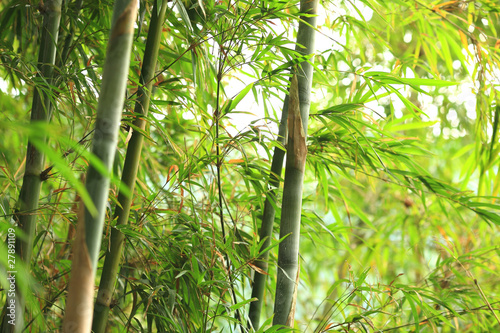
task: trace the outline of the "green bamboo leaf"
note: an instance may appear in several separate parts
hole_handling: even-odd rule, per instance
[[[474,144],[469,144],[464,146],[460,149],[453,155],[451,159],[456,159],[460,157],[468,152],[472,149],[474,148]]]
[[[497,139],[499,130],[500,130],[500,105],[498,104],[497,104],[495,110],[496,111],[492,111],[494,114],[493,126],[492,131],[492,135],[491,142],[489,150],[489,158],[490,164],[496,156],[498,155],[494,153],[494,149],[495,145],[498,145]],[[499,103],[500,99],[496,102]]]
[[[439,122],[440,121],[430,121],[426,122],[420,121],[415,121],[400,125],[390,126],[386,126],[387,129],[393,131],[404,131],[423,128],[430,127]]]
[[[500,225],[500,215],[489,211],[478,208],[473,208],[472,210],[475,212],[482,218],[487,222],[491,222],[497,225]]]
[[[404,296],[405,294],[405,299],[409,304],[410,305],[414,323],[415,325],[415,332],[420,332],[419,316],[416,304],[417,303],[414,297],[409,292],[403,291]]]
[[[317,164],[316,166],[317,174],[318,172],[319,181],[321,184],[323,190],[323,194],[326,207],[328,204],[328,179],[327,180],[325,169],[326,167],[320,164]]]
[[[443,80],[433,79],[407,78],[403,78],[405,79],[401,79],[402,82],[409,85],[414,86],[428,86],[443,87],[457,85],[460,83],[458,82],[452,82]]]
[[[192,26],[190,18],[185,6],[184,5],[183,1],[176,1],[175,4],[180,14],[182,20],[186,27],[188,27],[191,32],[193,31],[193,26]]]
[[[226,102],[222,109],[222,114],[224,115],[229,113],[237,107],[237,106],[240,102],[248,93],[253,87],[255,83],[252,83],[248,85],[232,98],[227,101]]]
[[[458,85],[458,82],[452,82],[443,80],[433,79],[408,78],[404,78],[396,76],[391,73],[375,71],[369,71],[364,73],[364,76],[370,77],[370,76],[379,81],[388,84],[404,84],[409,85],[413,87],[426,86],[430,86],[443,87],[447,86]]]
[[[239,309],[243,307],[251,302],[255,301],[257,299],[248,299],[233,305],[228,308],[232,310],[233,311]]]
[[[405,97],[396,89],[391,86],[388,86],[388,89],[392,92],[396,94],[406,107],[408,111],[410,111],[415,117],[419,117],[419,113],[423,114],[427,116],[427,115],[414,104]]]
[[[438,50],[442,52],[442,58],[445,62],[446,66],[452,77],[454,72],[452,63],[453,59],[448,45],[447,38],[443,35],[446,35],[446,33],[442,33],[439,29],[438,31],[437,29],[436,34],[441,45],[440,50]]]
[[[346,113],[350,111],[356,111],[364,107],[364,104],[358,103],[348,103],[346,104],[342,104],[333,106],[326,109],[322,110],[315,114],[311,114],[311,116],[325,115],[334,114],[342,114]]]
[[[97,210],[92,200],[83,183],[80,182],[65,160],[61,157],[59,152],[56,152],[44,142],[38,138],[32,141],[35,146],[46,155],[49,159],[54,165],[57,171],[61,173],[64,178],[75,188],[77,192],[80,196],[85,205],[91,214],[96,214]]]
[[[157,105],[172,106],[180,106],[183,104],[173,101],[156,100],[152,100],[153,103]]]

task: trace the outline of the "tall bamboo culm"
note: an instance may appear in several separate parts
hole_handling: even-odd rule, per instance
[[[273,325],[285,325],[293,328],[297,290],[299,276],[299,264],[298,260],[300,237],[300,230],[302,199],[302,190],[307,151],[306,143],[313,70],[312,64],[304,61],[297,70],[290,87],[288,111],[288,134],[287,153],[281,214],[280,229],[280,239],[286,237],[279,245],[277,276]],[[316,18],[318,0],[301,0],[300,9],[302,13],[306,13],[313,16],[303,17],[299,25],[296,50],[305,55],[309,55],[314,53]]]
[[[280,182],[285,154],[284,149],[286,142],[286,134],[287,128],[286,124],[288,115],[288,105],[289,97],[288,94],[285,98],[278,135],[278,140],[283,148],[274,147],[273,156],[269,178],[269,186],[270,190],[267,194],[265,202],[261,226],[259,232],[259,240],[262,241],[261,249],[267,249],[271,244],[271,240],[275,217],[275,211],[276,199]],[[264,295],[266,287],[267,275],[269,264],[269,251],[264,251],[260,255],[254,264],[264,273],[261,273],[255,270],[252,288],[252,293],[251,297],[257,299],[250,304],[249,313],[249,327],[257,330],[260,326],[260,318],[264,301]]]
[[[146,119],[148,112],[159,48],[161,40],[163,23],[168,2],[167,0],[156,0],[153,5],[151,22],[147,38],[137,98],[134,111],[135,116],[134,125],[139,130],[134,130],[128,145],[121,181],[133,192],[135,185],[144,138],[142,133],[146,128]],[[111,232],[110,246],[106,255],[97,298],[94,310],[92,329],[97,333],[105,331],[109,313],[111,300],[113,295],[123,249],[124,235],[114,227]],[[116,225],[126,225],[128,221],[132,198],[128,195],[120,191],[118,198],[118,204],[115,209],[114,219],[116,219]]]
[[[24,232],[25,238],[17,237],[16,244],[16,254],[29,268],[33,249],[33,242],[39,203],[40,192],[45,159],[44,154],[36,148],[34,144],[29,139],[27,149],[25,170],[18,202],[18,211],[15,217],[18,223],[18,227]],[[43,5],[43,22],[38,59],[38,67],[39,71],[37,78],[47,83],[46,90],[34,88],[31,116],[31,124],[42,122],[49,122],[52,106],[49,94],[53,80],[53,76],[61,14],[61,0],[46,0]],[[7,296],[3,314],[2,332],[21,332],[24,328],[24,315],[25,301],[17,287],[14,299]],[[7,305],[14,306],[16,310],[7,309]],[[13,318],[8,316],[11,312],[15,314]]]
[[[88,170],[86,178],[86,188],[98,213],[93,214],[86,208],[81,210],[75,243],[74,256],[63,325],[63,332],[90,332],[92,323],[94,278],[96,272],[102,236],[106,206],[108,199],[110,180],[109,176],[116,151],[119,129],[127,84],[134,27],[137,14],[137,0],[115,0],[112,23],[104,67],[93,140],[92,141],[92,154],[96,156],[105,168],[106,173],[99,172],[91,163]]]
[[[271,188],[266,198],[261,227],[259,231],[259,239],[264,242],[261,247],[263,249],[267,248],[271,243],[272,232],[275,218],[275,213],[276,197],[280,183],[285,153],[281,148],[275,148],[271,168],[269,184]],[[258,299],[250,304],[249,317],[249,325],[256,330],[260,327],[260,318],[262,310],[264,294],[266,286],[267,275],[255,272],[252,288],[252,298]],[[310,93],[312,82],[312,65],[306,62],[302,62],[299,76],[309,78],[309,83],[305,82],[299,82],[299,90],[304,92],[300,99],[300,111],[308,115],[310,102]],[[299,25],[296,50],[305,55],[314,53],[314,29],[301,22]],[[279,141],[283,146],[286,144],[287,122],[289,109],[290,89],[284,103],[278,136]],[[256,266],[266,273],[268,272],[268,266],[269,254],[267,250],[260,256],[256,262]],[[316,13],[317,1],[315,0],[308,4],[306,0],[301,2],[301,12]],[[302,17],[303,20],[314,27],[316,23],[315,17]],[[307,122],[304,127],[307,134]]]

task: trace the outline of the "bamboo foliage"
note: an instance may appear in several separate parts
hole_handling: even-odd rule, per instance
[[[0,119],[0,195],[0,235],[7,238],[8,248],[0,241],[0,302],[9,301],[3,275],[16,237],[23,233],[12,233],[24,171],[27,139],[46,156],[30,264],[19,265],[16,282],[26,302],[24,331],[43,332],[62,331],[64,318],[65,332],[93,331],[176,332],[210,332],[229,331],[259,332],[289,331],[312,332],[343,331],[497,332],[500,273],[496,233],[500,220],[499,189],[498,42],[498,4],[485,0],[470,2],[395,1],[321,2],[318,6],[317,51],[306,29],[315,25],[295,1],[183,1],[141,0],[131,59],[119,135],[103,232],[95,222],[87,238],[84,205],[78,214],[76,192],[91,213],[96,208],[76,176],[85,173],[90,163],[108,177],[110,168],[89,152],[96,115],[96,102],[103,74],[113,9],[110,1],[70,1],[63,3],[54,81],[38,76],[37,61],[44,7],[26,6],[25,0],[0,1],[0,105],[4,106]],[[58,106],[50,122],[27,126],[24,116],[31,111],[33,87]],[[100,243],[98,234],[103,234],[96,276],[101,279],[98,293],[88,242]],[[148,62],[153,31],[161,31],[161,50]],[[304,78],[313,77],[311,97]],[[154,26],[164,8],[165,23]],[[282,172],[284,154],[288,154],[286,172]],[[148,113],[149,91],[155,92]],[[301,113],[310,104],[310,116]],[[70,253],[76,225],[78,232]],[[123,187],[114,186],[121,176]],[[279,185],[286,178],[285,190]]]
[[[92,314],[94,276],[96,272],[109,189],[110,180],[109,175],[115,154],[128,74],[135,19],[137,15],[137,0],[117,0],[114,5],[112,25],[108,45],[95,126],[95,132],[92,143],[92,152],[100,161],[104,167],[107,174],[100,171],[92,164],[89,168],[86,179],[86,188],[97,210],[97,214],[92,214],[86,207],[84,215],[84,224],[80,223],[80,234],[77,238],[77,249],[82,252],[74,255],[81,260],[73,263],[73,273],[70,280],[67,304],[67,310],[63,324],[63,331],[68,332],[88,332],[92,321]],[[90,269],[77,271],[76,269],[81,269],[81,262]],[[83,281],[92,285],[82,286]]]
[[[134,130],[128,145],[121,182],[133,193],[138,170],[144,137],[142,132],[146,129],[146,118],[148,114],[151,92],[161,38],[163,24],[168,1],[164,0],[159,0],[154,3],[152,11],[152,17],[147,39],[140,79],[140,85],[134,111],[135,115]],[[106,327],[110,304],[116,281],[125,237],[118,229],[112,228],[110,246],[105,258],[101,280],[94,310],[93,327],[93,332],[104,332]],[[127,193],[120,191],[114,216],[117,226],[126,225],[128,221],[132,197]]]
[[[22,261],[29,265],[31,260],[41,185],[42,185],[45,156],[30,140],[27,147],[25,171],[18,202],[19,210],[16,214],[19,228],[23,231],[26,237],[16,239],[16,253]],[[38,59],[39,72],[37,76],[41,82],[45,81],[47,85],[44,89],[40,87],[35,87],[33,97],[31,115],[31,123],[46,122],[50,120],[52,104],[49,94],[53,80],[53,76],[61,13],[61,0],[49,0],[44,3],[43,8],[44,15]],[[12,332],[22,330],[24,323],[24,300],[17,289],[15,298],[16,310],[15,324],[11,325],[7,316],[3,317],[2,332]],[[5,305],[10,304],[9,297]]]

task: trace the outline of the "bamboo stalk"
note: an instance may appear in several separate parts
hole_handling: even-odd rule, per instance
[[[270,189],[265,201],[261,226],[259,233],[259,238],[262,242],[261,249],[267,249],[271,244],[271,240],[275,216],[275,210],[274,206],[277,202],[276,199],[279,188],[285,154],[285,150],[275,147],[271,167],[269,185]],[[260,323],[260,316],[262,311],[264,295],[266,286],[268,267],[269,251],[265,251],[256,259],[255,264],[262,272],[255,271],[251,297],[257,299],[250,304],[249,313],[249,328],[259,329]],[[286,123],[288,115],[288,104],[289,98],[287,94],[285,98],[278,135],[278,140],[284,147],[286,143],[285,137],[287,128]]]
[[[92,153],[99,158],[108,172],[110,172],[115,155],[119,129],[124,101],[129,69],[130,57],[135,19],[137,14],[137,0],[117,0],[114,6],[113,21],[104,70],[100,96],[98,105],[95,129],[92,145]],[[90,165],[86,179],[86,188],[93,201],[98,213],[94,216],[85,208],[85,224],[86,242],[95,274],[97,266],[98,256],[100,249],[105,211],[108,198],[110,178],[97,170],[94,166]]]
[[[26,237],[16,239],[16,254],[29,268],[33,249],[33,244],[42,179],[41,174],[44,168],[45,157],[29,139],[27,149],[25,171],[18,201],[19,210],[16,214],[19,228],[23,231]],[[44,17],[38,59],[38,65],[39,73],[36,77],[48,83],[47,90],[35,87],[32,104],[31,119],[31,124],[42,122],[49,122],[52,104],[49,96],[52,82],[61,14],[61,0],[47,0],[43,6]],[[2,328],[2,332],[18,332],[24,329],[24,313],[25,301],[17,287],[15,296],[6,298]],[[14,318],[7,317],[7,305],[15,304],[16,309]],[[46,141],[46,137],[40,140]]]
[[[298,259],[300,239],[300,228],[302,201],[302,191],[307,151],[306,143],[313,70],[312,65],[307,62],[302,62],[296,77],[294,74],[290,88],[288,114],[288,142],[280,226],[280,239],[286,238],[279,244],[278,263],[278,270],[274,311],[273,325],[285,325],[293,328],[297,290],[299,276],[299,264]],[[302,17],[305,22],[300,21],[297,39],[297,50],[305,54],[313,54],[314,48],[316,16]],[[316,15],[318,0],[301,0],[301,12]]]
[[[67,309],[63,323],[63,332],[89,332],[92,321],[93,286],[99,255],[110,181],[109,175],[115,155],[128,75],[135,19],[137,15],[137,0],[117,0],[114,6],[112,24],[104,69],[92,147],[92,152],[101,162],[108,174],[101,173],[93,165],[89,167],[86,178],[86,188],[97,210],[94,216],[86,207],[84,214],[84,225],[80,229],[85,235],[76,239],[82,239],[79,249],[84,253],[75,253],[75,256],[81,257],[81,262],[89,263],[88,269],[75,275],[77,268],[73,262],[72,273],[69,286]],[[79,285],[79,281],[84,281],[91,284],[91,287]],[[83,295],[79,294],[83,290],[91,291]],[[84,278],[81,274],[86,274],[89,278]],[[76,313],[69,310],[73,309]]]
[[[271,188],[266,198],[261,227],[259,233],[259,240],[264,240],[261,248],[264,249],[270,246],[275,215],[276,197],[280,183],[285,153],[282,149],[275,148],[271,168],[269,184]],[[254,264],[263,271],[263,273],[255,272],[252,290],[252,298],[258,299],[250,304],[249,317],[249,325],[256,330],[260,327],[260,317],[263,305],[264,292],[266,287],[269,255],[268,250],[260,255]],[[299,91],[303,92],[303,96],[299,100],[301,113],[308,115],[310,103],[310,94],[312,82],[312,66],[304,61],[301,65],[301,77],[309,78],[310,83],[304,82],[299,82]],[[299,25],[296,50],[306,55],[314,52],[314,29],[302,22]],[[278,140],[285,146],[286,126],[288,115],[290,90],[288,95],[285,99],[283,108],[282,115],[278,136]],[[301,1],[301,12],[316,13],[317,1],[306,4],[307,1]],[[302,17],[302,19],[312,26],[315,27],[315,17]],[[307,133],[307,117],[305,117],[304,126],[305,133]]]
[[[302,190],[307,152],[305,132],[303,128],[299,105],[299,98],[297,77],[294,75],[290,89],[290,96],[288,122],[289,131],[288,136],[287,157],[286,161],[282,209],[280,227],[280,239],[286,237],[280,244],[279,248],[278,263],[278,272],[276,290],[275,306],[273,324],[289,325],[290,320],[290,315],[293,311],[292,306],[294,302],[293,296],[296,291],[296,278],[298,275],[298,260],[302,196]]]
[[[151,24],[148,33],[140,80],[140,85],[134,111],[136,117],[133,124],[141,131],[135,130],[132,135],[128,145],[122,177],[122,181],[133,193],[135,185],[144,138],[142,132],[146,127],[146,117],[148,113],[151,93],[162,32],[162,28],[168,0],[156,0],[152,12]],[[124,235],[114,227],[111,232],[110,246],[105,259],[97,298],[94,309],[93,332],[104,332],[109,314],[111,301],[118,273],[120,260],[123,252]],[[129,214],[132,201],[131,197],[120,191],[114,216],[117,220],[116,225],[124,225],[128,223]]]

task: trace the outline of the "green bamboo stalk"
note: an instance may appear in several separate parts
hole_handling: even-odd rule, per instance
[[[273,203],[276,204],[276,196],[279,187],[285,153],[282,149],[275,148],[271,168],[269,184],[271,188],[266,198],[261,227],[259,233],[259,240],[264,240],[261,248],[264,249],[270,246],[275,215],[275,211]],[[267,275],[255,271],[252,289],[252,298],[258,299],[250,304],[249,317],[249,325],[257,330],[260,325],[260,317],[263,304],[264,293],[266,286]],[[299,81],[299,91],[303,92],[303,96],[299,97],[301,113],[305,115],[309,113],[311,85],[313,68],[309,63],[305,62],[301,64],[301,76],[307,78],[311,78],[310,83]],[[299,25],[296,50],[306,55],[314,52],[314,29],[302,22]],[[286,97],[284,103],[278,137],[279,142],[285,145],[286,127],[289,105],[290,90]],[[268,271],[269,252],[267,251],[260,255],[254,264],[266,274]],[[301,12],[316,13],[317,1],[306,5],[304,1],[301,2]],[[313,26],[315,26],[315,17],[302,17],[302,19]],[[307,133],[307,117],[302,117],[304,121],[304,125],[305,133]]]
[[[283,167],[283,163],[285,155],[285,151],[275,146],[271,165],[269,185],[270,189],[265,201],[261,226],[259,232],[259,238],[262,242],[261,249],[267,249],[271,244],[271,239],[275,217],[275,209],[273,203],[276,204],[276,199]],[[257,299],[250,304],[249,313],[249,328],[254,328],[256,331],[260,326],[260,317],[264,301],[263,302],[266,285],[268,268],[269,251],[262,252],[254,263],[264,273],[255,272],[252,287],[252,297]],[[278,142],[284,147],[286,143],[286,125],[288,114],[288,104],[289,98],[288,94],[285,98],[278,134]]]
[[[16,214],[19,228],[24,232],[26,238],[16,238],[16,253],[21,260],[30,266],[39,200],[42,179],[41,174],[44,168],[45,155],[35,147],[29,139],[27,148],[25,172],[23,178],[23,182],[18,201],[19,210]],[[53,75],[61,13],[61,0],[46,0],[43,9],[44,17],[38,59],[38,67],[39,71],[37,78],[48,83],[47,89],[50,90],[53,79]],[[17,287],[14,297],[6,297],[2,327],[2,332],[20,332],[24,327],[24,313],[25,301]],[[49,122],[52,107],[49,94],[46,90],[35,87],[32,104],[31,123]],[[7,305],[15,304],[15,315],[14,319],[8,316]]]
[[[306,140],[312,82],[313,69],[311,63],[303,62],[298,73],[292,80],[290,88],[288,114],[288,136],[287,153],[280,225],[280,239],[286,238],[279,244],[278,263],[278,270],[274,311],[273,325],[284,325],[293,327],[296,297],[299,273],[299,265],[298,258],[300,238],[300,228],[302,201],[302,190],[307,152]],[[314,50],[316,16],[318,0],[301,0],[300,11],[314,16],[303,17],[299,25],[297,40],[298,51],[304,54],[312,54]]]
[[[118,138],[118,132],[121,121],[127,83],[134,26],[137,13],[137,0],[117,0],[114,5],[113,20],[104,68],[103,78],[97,112],[95,132],[93,139],[92,152],[103,164],[109,173],[113,164]],[[96,271],[101,242],[106,205],[108,200],[110,177],[99,172],[92,164],[88,171],[86,179],[86,188],[93,201],[98,213],[94,216],[85,208],[85,230],[86,242],[94,272]]]
[[[298,274],[298,259],[302,195],[302,190],[307,150],[305,133],[300,112],[297,76],[294,75],[290,88],[290,95],[288,121],[288,132],[287,157],[286,161],[280,229],[280,238],[287,237],[280,244],[278,258],[278,270],[273,325],[283,325],[292,326],[294,311],[293,306],[296,287],[296,278]]]
[[[161,40],[163,23],[168,2],[167,0],[156,0],[153,7],[150,27],[148,34],[141,73],[139,89],[134,111],[136,117],[133,124],[141,131],[134,130],[128,145],[123,172],[121,180],[133,193],[144,139],[142,132],[146,127],[146,119],[148,112],[159,48]],[[123,249],[124,235],[114,227],[111,232],[110,246],[105,259],[99,290],[94,309],[93,332],[104,332],[110,308],[110,303],[113,295]],[[126,225],[128,221],[132,198],[120,190],[114,216],[117,221],[115,225]]]
[[[89,166],[86,179],[86,188],[97,210],[97,214],[92,214],[86,207],[82,218],[84,222],[84,235],[81,240],[84,245],[79,245],[83,253],[74,253],[85,263],[89,262],[85,280],[92,284],[91,292],[93,288],[93,278],[96,272],[100,248],[110,181],[109,174],[111,170],[116,150],[128,76],[135,20],[137,16],[137,0],[117,0],[114,5],[112,24],[104,68],[100,95],[98,105],[94,136],[92,143],[92,152],[101,162],[108,174],[103,174],[92,165]],[[78,285],[78,279],[83,280],[81,274],[72,274],[70,282],[67,303],[67,308],[62,328],[66,332],[79,332],[90,331],[92,316],[93,293],[78,296],[79,289],[89,290],[89,288]],[[79,267],[73,265],[72,269],[74,273]]]

